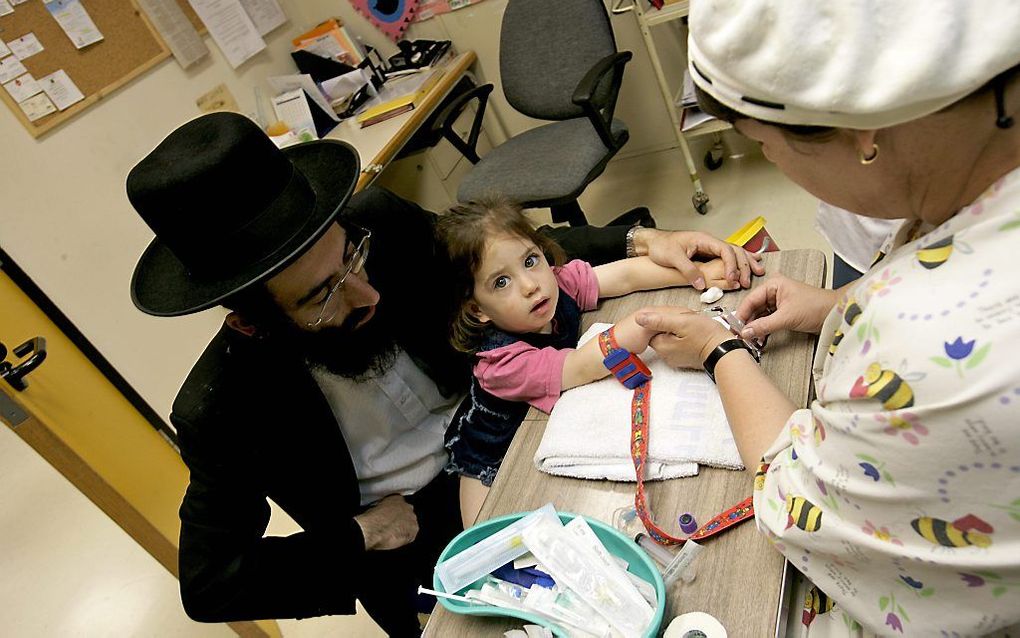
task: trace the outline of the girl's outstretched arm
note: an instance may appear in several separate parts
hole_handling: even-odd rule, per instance
[[[625,259],[598,266],[593,269],[599,284],[599,298],[619,296],[642,290],[650,290],[667,287],[691,285],[682,273],[674,268],[661,266],[646,256]],[[731,290],[739,287],[739,283],[730,282],[726,277],[725,266],[721,259],[716,259],[700,265],[702,271],[708,279],[706,287],[716,286],[725,290]]]
[[[596,381],[611,374],[602,362],[604,358],[599,347],[597,338],[593,338],[579,348],[570,352],[564,361],[562,374],[561,391]],[[638,325],[634,319],[639,311],[624,318],[615,325],[615,337],[620,347],[634,353],[644,352],[650,340],[658,333]]]

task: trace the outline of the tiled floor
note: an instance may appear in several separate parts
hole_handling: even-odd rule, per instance
[[[0,602],[5,612],[0,624],[0,635],[12,637],[67,636],[228,636],[233,634],[225,625],[204,625],[188,621],[181,608],[175,580],[96,508],[4,426],[0,428]],[[767,216],[769,231],[782,248],[827,247],[812,227],[815,200],[788,181],[743,142],[729,142],[742,158],[728,158],[722,169],[702,176],[713,203],[708,216],[697,215],[690,206],[691,189],[679,151],[669,151],[616,161],[582,196],[582,203],[592,223],[604,223],[622,211],[638,205],[649,205],[661,228],[702,229],[724,237],[755,215]],[[357,616],[279,622],[285,636],[348,636],[357,638],[383,635],[363,613]],[[293,524],[274,516],[272,533],[286,534]]]

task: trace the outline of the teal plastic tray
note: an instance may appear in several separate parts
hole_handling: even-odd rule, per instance
[[[657,603],[646,637],[657,636],[664,615],[665,586],[659,571],[646,554],[631,540],[609,525],[586,516],[582,516],[591,527],[595,534],[610,553],[627,561],[630,572],[654,586]],[[437,564],[442,562],[515,522],[531,512],[524,512],[495,518],[476,525],[462,532],[451,541],[439,557]],[[437,599],[449,611],[460,614],[516,617],[529,623],[548,627],[558,638],[567,636],[566,632],[559,626],[544,619],[526,612],[487,605],[469,603],[442,598]],[[468,586],[459,592],[446,592],[439,579],[434,572],[433,589],[446,593],[459,593],[480,586],[481,580]],[[559,511],[558,516],[564,524],[579,515]]]

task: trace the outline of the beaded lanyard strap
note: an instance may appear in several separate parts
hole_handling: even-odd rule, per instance
[[[635,470],[637,486],[635,496],[635,510],[651,538],[663,545],[682,545],[686,539],[675,537],[662,530],[654,521],[648,508],[644,486],[644,471],[648,453],[648,427],[650,412],[651,373],[636,355],[620,348],[615,338],[614,326],[598,335],[598,344],[605,359],[604,363],[625,386],[634,390],[631,405],[631,454]],[[750,497],[735,506],[716,516],[688,537],[694,540],[702,540],[720,533],[754,516],[752,501]]]

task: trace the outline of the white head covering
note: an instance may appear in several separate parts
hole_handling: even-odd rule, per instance
[[[1020,63],[1020,0],[691,0],[689,51],[690,71],[697,86],[723,104],[750,117],[787,124],[829,126],[861,129],[886,127],[919,118],[958,101],[1004,71]]]

